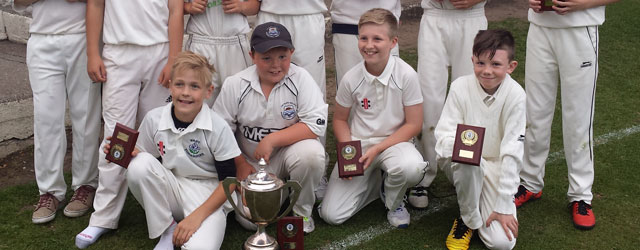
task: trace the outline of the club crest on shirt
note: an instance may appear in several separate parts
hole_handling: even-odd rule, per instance
[[[290,120],[296,117],[297,110],[296,112],[297,107],[296,104],[295,104],[291,102],[287,102],[281,105],[282,110],[281,113],[282,118],[286,120]]]
[[[195,139],[191,139],[189,140],[191,143],[185,151],[188,155],[195,158],[200,157],[204,155],[201,151],[200,153],[200,145],[199,147],[200,141]]]
[[[274,38],[279,37],[280,33],[275,26],[271,26],[267,28],[266,36],[270,38]]]

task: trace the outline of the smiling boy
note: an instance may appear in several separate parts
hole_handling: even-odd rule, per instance
[[[140,133],[132,159],[126,174],[129,189],[145,210],[149,238],[161,237],[155,249],[172,249],[176,246],[180,246],[184,249],[218,249],[222,243],[226,226],[226,214],[232,210],[219,184],[226,176],[236,176],[234,158],[241,153],[231,131],[222,118],[212,111],[204,102],[212,95],[213,87],[211,83],[213,68],[204,57],[190,52],[182,52],[177,58],[172,68],[169,86],[173,102],[150,111],[145,117],[140,127]],[[109,149],[108,143],[104,151]]]
[[[364,163],[364,175],[346,179],[338,178],[338,168],[334,167],[329,182],[324,200],[319,209],[319,214],[327,223],[335,225],[343,223],[367,205],[380,197],[388,210],[387,218],[392,227],[407,228],[410,222],[410,216],[404,205],[403,199],[406,189],[418,183],[422,178],[427,164],[411,142],[421,129],[422,119],[422,97],[419,86],[417,73],[399,57],[390,56],[392,50],[397,44],[397,19],[390,11],[376,7],[361,15],[359,22],[359,37],[358,46],[364,61],[358,64],[345,74],[338,88],[333,120],[333,126],[336,139],[340,142],[361,140],[363,155],[358,161]],[[386,177],[381,178],[381,170]]]
[[[461,217],[456,219],[445,243],[449,249],[467,249],[474,230],[478,230],[481,239],[489,249],[512,249],[515,245],[518,232],[518,224],[513,196],[517,192],[518,182],[518,171],[522,165],[524,133],[525,129],[525,93],[521,86],[509,76],[517,66],[514,56],[514,40],[510,32],[503,30],[486,30],[478,33],[474,40],[472,61],[474,66],[474,74],[461,77],[453,82],[440,119],[435,129],[437,161],[440,168],[455,186]],[[462,124],[485,127],[485,133],[480,166],[475,166],[451,162],[457,124]]]
[[[235,161],[239,169],[257,169],[259,159],[264,158],[268,164],[267,171],[280,177],[299,182],[302,187],[299,198],[293,208],[294,214],[304,217],[303,226],[304,232],[309,233],[315,229],[312,213],[315,197],[314,191],[325,171],[325,150],[317,137],[324,135],[326,129],[327,109],[322,93],[311,76],[306,70],[291,63],[291,57],[294,52],[290,34],[282,24],[269,22],[256,26],[251,37],[251,55],[254,65],[228,78],[223,85],[221,92],[212,108],[225,119],[234,132],[242,153]],[[243,220],[237,216],[236,218],[244,225]]]

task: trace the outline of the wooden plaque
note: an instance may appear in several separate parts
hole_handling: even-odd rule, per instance
[[[303,221],[303,217],[298,217],[290,216],[281,218],[277,223],[277,239],[280,249],[287,250],[300,250],[304,249],[304,240]]]
[[[338,162],[339,178],[345,178],[355,176],[360,176],[364,174],[363,163],[358,162],[358,161],[362,154],[361,141],[350,141],[348,142],[338,142],[336,147],[337,153]]]
[[[109,154],[106,155],[106,159],[111,162],[119,165],[125,168],[127,168],[132,157],[131,154],[135,147],[139,132],[117,122],[110,143],[110,149]]]
[[[553,7],[554,5],[552,0],[540,0],[541,2],[541,10],[544,11],[553,11],[552,5]]]
[[[472,165],[479,166],[482,155],[483,144],[485,128],[461,124],[458,124],[456,134],[454,145],[453,147],[452,162],[455,162]]]

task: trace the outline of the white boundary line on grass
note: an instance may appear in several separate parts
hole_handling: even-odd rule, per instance
[[[385,221],[375,226],[371,226],[364,230],[347,236],[342,240],[333,242],[319,248],[323,250],[328,249],[344,249],[351,246],[355,246],[368,241],[378,236],[389,232],[398,228],[393,227]],[[429,208],[425,210],[410,210],[411,216],[411,221],[415,222],[419,220],[424,216],[432,214],[452,205],[455,199],[448,199],[433,199],[430,204]],[[628,128],[615,131],[599,136],[595,138],[594,147],[605,144],[612,141],[619,140],[636,133],[640,133],[640,125],[635,125]],[[549,154],[546,164],[549,164],[564,159],[564,151],[560,150]]]

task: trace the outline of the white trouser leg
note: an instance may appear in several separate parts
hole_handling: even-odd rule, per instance
[[[482,224],[478,229],[480,239],[484,242],[485,246],[490,249],[511,249],[515,247],[516,239],[511,233],[512,240],[510,242],[507,237],[503,228],[498,221],[493,221],[488,228],[485,225],[488,218],[493,212],[495,207],[499,193],[498,192],[499,180],[502,174],[501,167],[498,162],[487,161],[483,161],[482,169],[484,173],[484,180],[480,197],[479,207],[482,220]],[[513,216],[517,219],[515,204],[512,203],[514,213]],[[469,167],[479,168],[474,166],[466,166]]]
[[[313,207],[315,203],[315,195],[314,191],[318,185],[325,171],[325,152],[321,143],[315,139],[305,139],[283,148],[271,156],[269,168],[273,168],[269,172],[273,171],[279,178],[288,178],[293,181],[297,181],[301,186],[300,196],[293,208],[294,213],[307,217],[311,217]]]
[[[326,74],[324,54],[324,44],[325,26],[324,17],[322,13],[303,15],[277,15],[265,12],[260,12],[258,16],[258,23],[272,22],[276,22],[285,26],[291,35],[295,51],[292,57],[292,62],[306,69],[311,75],[323,94],[323,97],[326,98]]]
[[[436,141],[434,132],[442,111],[445,102],[448,78],[448,66],[451,66],[452,73],[451,77],[452,81],[459,77],[473,73],[472,54],[473,41],[479,30],[487,29],[487,21],[483,11],[477,9],[472,13],[465,13],[461,16],[453,15],[448,11],[426,10],[421,19],[418,44],[418,69],[423,97],[423,126],[421,139],[424,159],[430,163],[425,177],[419,185],[426,187],[430,185],[437,173],[436,155],[435,148]]]
[[[231,37],[202,37],[191,34],[191,39],[187,45],[188,49],[193,52],[204,56],[208,59],[209,63],[213,65],[215,70],[212,81],[214,88],[211,98],[207,99],[206,103],[211,107],[219,94],[225,79],[230,76],[244,69],[253,64],[249,53],[250,49],[249,42],[245,34]]]
[[[34,162],[36,178],[40,194],[51,193],[59,200],[65,199],[66,187],[63,176],[63,162],[66,149],[66,138],[64,125],[65,105],[66,95],[64,57],[64,50],[51,48],[58,48],[58,41],[64,40],[63,36],[53,36],[33,34],[28,41],[26,59],[29,72],[30,85],[33,93],[34,115]]]
[[[136,128],[136,121],[141,119],[150,109],[163,105],[168,97],[168,90],[156,83],[168,53],[168,44],[161,44],[152,46],[118,45],[105,45],[103,55],[107,73],[107,82],[103,84],[103,96],[102,101],[103,105],[104,133],[105,138],[112,135],[117,121],[131,128]],[[125,176],[125,169],[113,163],[107,163],[104,152],[99,149],[99,183],[94,202],[95,212],[91,215],[90,225],[105,228],[117,228],[120,214],[126,198],[127,188]],[[102,149],[107,140],[104,140],[99,148]],[[141,61],[158,63],[140,64]]]
[[[330,178],[325,197],[319,210],[319,214],[327,223],[336,225],[341,224],[359,211],[371,202],[379,197],[381,182],[381,173],[379,169],[387,172],[387,176],[384,181],[385,194],[386,198],[384,202],[386,207],[392,210],[396,208],[403,199],[404,194],[407,188],[416,184],[421,180],[425,170],[426,164],[417,150],[412,143],[406,142],[402,142],[388,148],[379,155],[365,171],[363,176],[359,176],[355,177],[351,180],[343,180],[338,177],[338,170],[336,164]],[[364,153],[371,145],[364,140],[362,142],[362,149]]]
[[[449,161],[442,166],[442,168],[450,182],[455,186],[460,213],[462,219],[469,228],[476,229],[480,228],[484,221],[481,216],[480,211],[480,202],[483,189],[483,177],[484,175],[482,167],[457,163],[453,163]]]
[[[355,66],[357,64],[363,60],[358,47],[358,39],[357,35],[333,33],[332,43],[334,47],[334,56],[336,71],[336,90],[345,73]],[[399,56],[399,45],[396,45],[391,51],[391,55]]]

